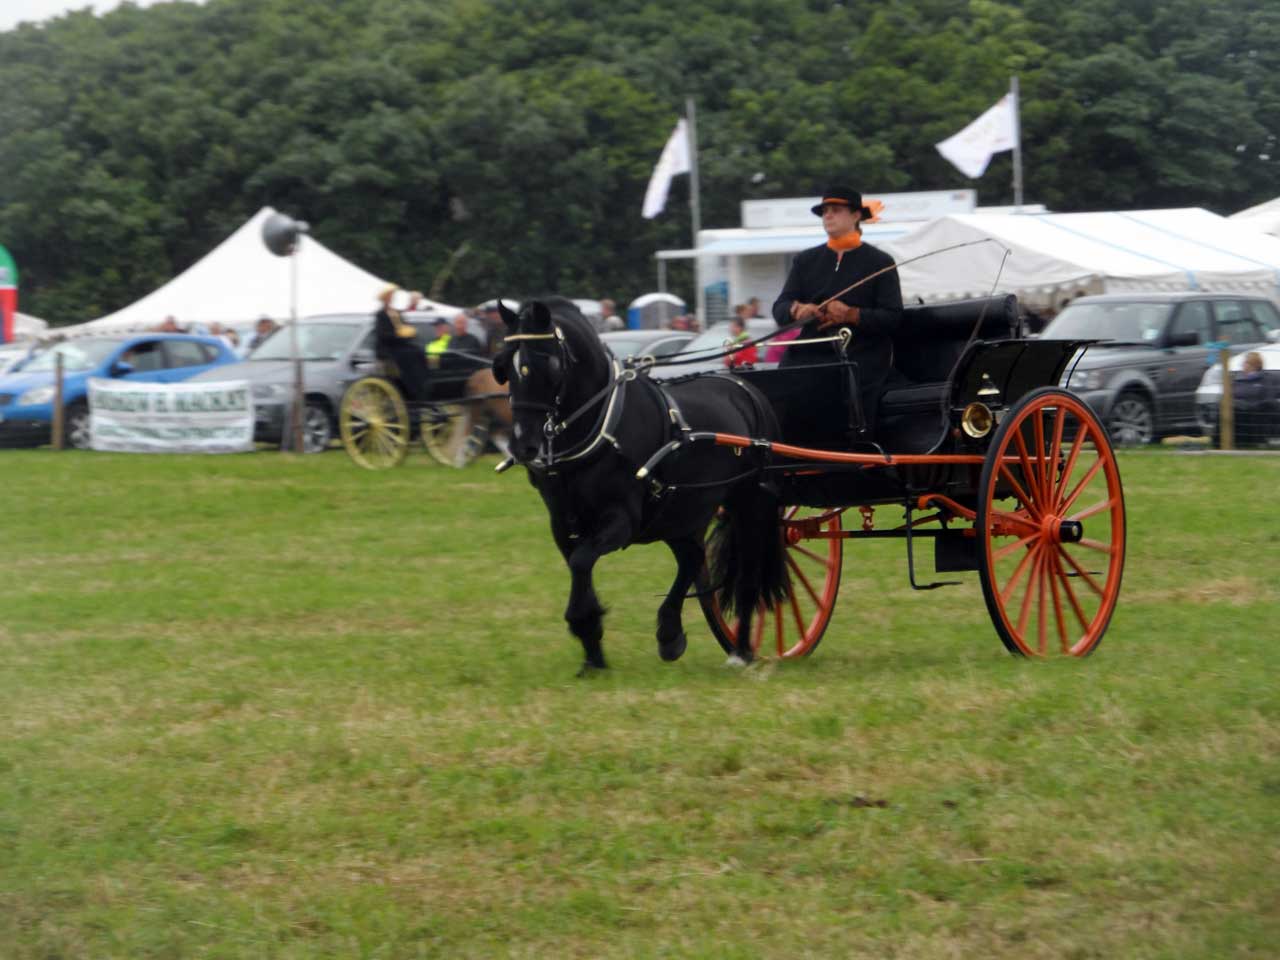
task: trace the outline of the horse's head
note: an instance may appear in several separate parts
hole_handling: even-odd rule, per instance
[[[570,355],[562,330],[554,323],[549,307],[540,301],[524,303],[518,315],[499,302],[499,309],[508,332],[502,349],[493,361],[493,373],[499,383],[508,385],[513,417],[510,453],[519,463],[528,463],[537,457],[547,439],[549,427],[568,412],[564,408],[569,380]]]

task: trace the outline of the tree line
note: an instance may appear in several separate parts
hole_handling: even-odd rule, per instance
[[[99,18],[86,11],[0,34],[0,236],[23,272],[22,309],[58,322],[77,322],[120,308],[185,269],[265,203],[311,221],[321,242],[369,270],[458,304],[542,292],[626,299],[654,287],[654,251],[690,245],[686,178],[677,178],[665,214],[652,222],[639,217],[647,179],[688,95],[697,100],[703,226],[737,226],[742,199],[807,195],[836,175],[873,192],[977,187],[981,204],[1011,203],[1010,156],[998,155],[980,181],[968,181],[933,149],[1002,96],[1013,73],[1021,79],[1026,198],[1060,211],[1204,205],[1223,214],[1272,197],[1280,180],[1280,7],[1271,0],[1020,0],[845,0],[211,0],[120,8]],[[691,275],[672,279],[691,297]]]

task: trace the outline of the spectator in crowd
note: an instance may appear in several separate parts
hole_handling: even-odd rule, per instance
[[[744,348],[736,350],[725,357],[725,363],[731,370],[746,365],[754,365],[758,360],[757,346],[753,344]],[[729,320],[729,331],[732,344],[746,343],[751,339],[747,331],[746,319],[740,315]]]
[[[444,353],[451,348],[451,339],[452,329],[449,321],[442,317],[435,320],[433,324],[433,338],[427,345],[425,351],[427,363],[432,369],[439,366]]]
[[[428,374],[426,357],[415,342],[416,329],[404,321],[400,311],[393,305],[394,297],[398,290],[395,284],[388,284],[379,294],[380,308],[375,315],[375,354],[381,360],[394,365],[409,401],[422,402],[426,400]]]
[[[604,298],[600,302],[601,306],[602,326],[605,331],[616,331],[625,329],[626,325],[625,321],[617,315],[616,304],[612,299]]]
[[[1271,421],[1280,415],[1271,386],[1265,378],[1263,357],[1258,351],[1252,351],[1246,354],[1241,371],[1232,376],[1232,399],[1235,439],[1240,445],[1263,444],[1270,435],[1277,433],[1277,425]]]
[[[758,297],[752,296],[746,303],[748,310],[747,319],[764,318],[760,311],[760,301]]]
[[[493,356],[500,350],[504,339],[505,327],[496,301],[492,304],[484,307],[480,310],[479,323],[484,333],[488,356]]]
[[[170,315],[165,317],[156,329],[160,332],[172,333],[179,332],[184,332],[178,324],[174,316]]]
[[[448,349],[474,355],[481,355],[483,348],[479,339],[469,332],[469,316],[464,312],[460,312],[454,318],[452,330],[452,336],[449,342]]]
[[[672,317],[670,329],[678,331],[690,331],[692,328],[688,316],[683,314]]]
[[[270,318],[264,315],[260,317],[256,323],[254,334],[250,337],[245,346],[245,357],[255,350],[276,330],[277,326]]]
[[[734,307],[734,319],[745,321],[751,318],[752,314],[748,303],[739,304]]]

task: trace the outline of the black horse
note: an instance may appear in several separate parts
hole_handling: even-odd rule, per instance
[[[778,602],[785,592],[786,574],[776,494],[762,483],[761,463],[751,452],[741,455],[721,447],[677,448],[651,476],[637,477],[650,457],[691,429],[778,439],[777,419],[764,397],[747,383],[727,375],[703,375],[661,385],[642,374],[620,368],[571,300],[556,297],[525,304],[518,315],[502,307],[508,335],[492,366],[499,383],[508,383],[514,420],[509,454],[524,467],[549,511],[553,536],[571,572],[571,590],[564,618],[585,649],[584,674],[606,666],[601,643],[603,609],[594,590],[591,573],[600,556],[635,543],[666,542],[678,563],[676,578],[658,611],[657,636],[659,655],[668,662],[679,658],[687,647],[680,612],[690,586],[715,591],[724,610],[736,610],[740,619],[737,659],[752,660],[750,620],[757,607]],[[709,575],[706,566],[706,534],[717,514]]]

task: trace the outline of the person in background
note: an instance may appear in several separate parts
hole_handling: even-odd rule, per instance
[[[601,308],[602,326],[605,331],[616,331],[626,329],[626,322],[617,315],[615,300],[604,298],[600,300]]]
[[[758,297],[753,296],[748,299],[746,305],[748,309],[747,318],[750,319],[763,318],[763,314],[760,311],[760,301]]]
[[[276,329],[276,324],[268,317],[264,315],[259,318],[255,326],[255,331],[245,344],[244,353],[246,357],[259,347]]]
[[[453,321],[452,334],[448,346],[449,350],[478,356],[482,354],[483,347],[479,339],[469,332],[469,323],[470,319],[464,311],[456,315]]]
[[[445,351],[450,349],[452,329],[449,321],[442,317],[435,320],[433,324],[433,338],[427,345],[425,351],[426,361],[431,368],[439,367]]]
[[[731,370],[743,366],[754,365],[758,360],[757,346],[753,344],[744,348],[736,350],[724,357],[725,363]],[[746,343],[750,340],[745,318],[739,315],[729,320],[730,350],[734,344]]]
[[[175,316],[170,315],[165,317],[156,329],[160,332],[175,333],[185,332],[178,325]]]
[[[1266,443],[1268,436],[1278,432],[1272,420],[1280,415],[1275,405],[1273,392],[1265,377],[1263,357],[1258,351],[1251,351],[1245,355],[1241,371],[1232,375],[1232,403],[1236,443],[1242,446]]]
[[[426,358],[415,340],[417,329],[404,321],[400,311],[393,305],[394,297],[398,290],[395,284],[388,284],[379,294],[378,299],[382,306],[375,314],[375,354],[381,360],[393,364],[404,387],[407,400],[421,403],[427,399],[427,382],[429,375]]]

